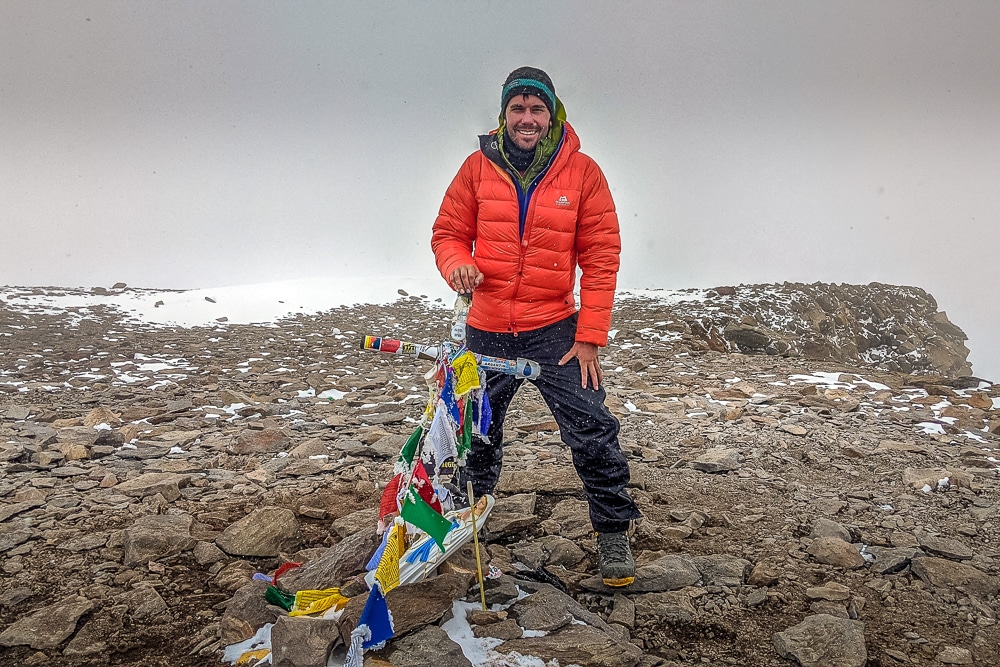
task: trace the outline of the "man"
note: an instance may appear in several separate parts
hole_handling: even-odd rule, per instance
[[[524,67],[512,71],[503,85],[498,129],[480,137],[480,150],[468,157],[447,191],[434,226],[431,243],[440,272],[457,292],[474,294],[467,324],[467,345],[472,352],[508,358],[523,357],[539,362],[543,371],[535,383],[558,424],[588,498],[592,525],[597,533],[600,570],[605,583],[614,587],[632,584],[635,568],[626,534],[631,522],[641,515],[626,491],[630,471],[618,443],[619,422],[607,409],[597,348],[606,346],[619,264],[620,242],[617,216],[605,177],[595,162],[579,151],[580,144],[548,75],[538,68]],[[509,405],[523,379],[491,372],[485,382],[493,414],[487,440],[475,439],[464,469],[477,495],[493,491],[502,467],[503,421]],[[581,268],[579,312],[575,305],[574,291],[577,267]]]

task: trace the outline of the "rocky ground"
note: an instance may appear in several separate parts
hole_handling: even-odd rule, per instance
[[[631,298],[615,308],[616,335],[603,356],[610,405],[622,420],[622,443],[633,471],[632,492],[645,516],[632,538],[640,568],[636,585],[618,592],[604,589],[595,575],[595,546],[578,481],[548,412],[532,387],[522,392],[509,415],[505,471],[482,549],[483,559],[504,574],[486,585],[488,601],[506,606],[503,612],[464,614],[478,607],[471,546],[438,576],[389,593],[398,635],[384,651],[368,653],[368,665],[471,665],[451,639],[464,632],[493,639],[492,665],[515,664],[514,652],[557,665],[877,665],[1000,664],[1000,455],[1000,386],[976,378],[902,374],[893,359],[879,367],[796,356],[718,352],[661,302]],[[13,665],[220,665],[223,647],[247,638],[270,621],[276,663],[303,666],[351,629],[366,595],[354,577],[374,548],[374,511],[398,450],[423,408],[425,362],[359,351],[358,338],[371,333],[430,343],[448,332],[451,311],[406,295],[393,305],[352,307],[264,326],[223,325],[188,329],[156,328],[125,320],[111,309],[49,314],[0,305],[0,654]],[[251,578],[289,561],[306,563],[281,579],[287,590],[338,586],[354,596],[340,622],[289,617],[263,600],[264,583]],[[740,331],[764,326],[743,320]]]

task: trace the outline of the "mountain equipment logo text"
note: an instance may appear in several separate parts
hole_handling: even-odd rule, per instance
[[[570,207],[570,201],[564,194],[556,200],[555,205],[561,207]]]

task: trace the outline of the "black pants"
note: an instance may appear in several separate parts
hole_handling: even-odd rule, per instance
[[[523,357],[540,363],[542,373],[533,382],[539,390],[559,427],[562,439],[571,449],[573,461],[589,501],[591,522],[597,532],[621,532],[627,530],[630,521],[642,516],[626,490],[630,477],[627,462],[618,444],[619,422],[604,405],[605,389],[582,388],[580,366],[575,358],[562,367],[557,363],[574,345],[577,316],[573,316],[536,330],[514,334],[486,332],[467,327],[467,347],[475,353],[507,358]],[[524,379],[500,373],[487,372],[486,388],[492,411],[492,421],[488,433],[489,442],[476,437],[467,458],[464,475],[471,480],[476,494],[492,493],[501,473],[503,450],[503,422],[510,403]]]

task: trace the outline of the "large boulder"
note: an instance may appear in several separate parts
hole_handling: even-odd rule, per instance
[[[274,507],[266,507],[255,510],[228,527],[216,540],[216,544],[228,554],[235,556],[258,557],[275,557],[284,551],[293,550],[299,544],[299,525],[294,513],[289,509]]]

